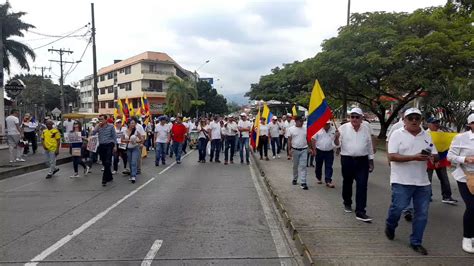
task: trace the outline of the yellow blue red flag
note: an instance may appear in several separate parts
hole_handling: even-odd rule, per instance
[[[450,162],[447,159],[447,154],[450,147],[451,143],[454,138],[458,133],[436,131],[436,132],[431,131],[429,132],[432,138],[433,143],[435,146],[439,156],[439,161],[434,164],[433,164],[429,162],[428,164],[428,168],[433,169],[443,167],[447,167],[451,166]]]
[[[331,118],[332,114],[331,110],[328,105],[324,94],[322,89],[318,81],[316,79],[311,95],[310,102],[308,111],[307,132],[307,137],[308,143],[314,135],[322,128],[323,128],[326,122]]]
[[[262,115],[262,117],[266,118],[266,122],[268,125],[271,121],[272,116],[273,118],[273,114],[271,113],[269,108],[266,103],[264,103]]]

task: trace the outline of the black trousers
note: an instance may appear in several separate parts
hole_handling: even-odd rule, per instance
[[[118,165],[120,158],[122,158],[124,165],[124,169],[128,168],[127,167],[127,163],[128,159],[127,152],[126,150],[120,149],[117,148],[117,150],[113,155],[113,169],[114,171],[118,171]]]
[[[265,157],[268,157],[268,136],[263,135],[265,136],[259,136],[259,142],[258,149],[260,154],[260,158],[263,158],[263,155],[265,155]]]
[[[283,141],[285,140],[284,135],[279,135],[279,139],[280,149],[283,150],[285,149],[286,143]]]
[[[463,216],[463,236],[466,238],[474,238],[474,195],[469,192],[467,185],[465,182],[461,182],[457,181],[458,185],[459,191],[464,202],[466,206],[466,209]]]
[[[355,210],[356,214],[365,214],[366,210],[365,210],[367,202],[367,190],[369,171],[369,163],[368,156],[353,157],[349,156],[345,156],[341,155],[341,164],[343,180],[342,196],[344,205],[348,206],[352,206],[352,191],[353,181],[356,180],[356,208]]]
[[[112,172],[111,170],[113,151],[114,143],[110,143],[106,144],[100,144],[98,148],[98,150],[100,157],[102,161],[102,166],[103,164],[104,168],[102,179],[102,183],[106,183],[112,180],[113,180]]]
[[[235,150],[236,136],[226,136],[225,153],[225,161],[228,161],[229,158],[230,157],[230,162],[231,161],[233,161],[233,158]],[[230,148],[230,155],[229,157],[229,150]]]
[[[33,153],[36,153],[37,147],[37,141],[36,132],[34,131],[32,132],[24,132],[24,138],[31,143],[32,147]],[[24,150],[24,154],[27,154],[29,151],[28,146],[26,146]]]
[[[433,172],[436,171],[437,176],[440,181],[441,187],[441,191],[443,199],[450,198],[451,198],[452,193],[451,191],[449,178],[447,172],[447,168],[445,167],[441,167],[443,168],[438,168],[434,170],[433,169],[429,169],[427,170],[429,179],[432,184],[432,180]]]
[[[210,160],[211,161],[215,158],[216,161],[219,161],[219,157],[221,149],[221,139],[212,139],[211,142]]]

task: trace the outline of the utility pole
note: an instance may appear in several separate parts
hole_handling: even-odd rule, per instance
[[[341,118],[343,119],[346,117],[347,113],[347,90],[348,90],[347,86],[344,88],[343,101],[342,113]],[[351,2],[352,1],[348,0],[347,17],[346,27],[350,25],[350,12]]]
[[[61,110],[63,113],[67,111],[66,110],[64,99],[64,89],[63,64],[65,63],[69,63],[73,64],[76,62],[63,61],[63,54],[66,53],[71,54],[74,52],[73,51],[62,49],[56,49],[50,48],[52,49],[48,49],[48,51],[53,52],[58,52],[60,57],[60,59],[59,61],[55,60],[50,60],[48,61],[55,62],[56,62],[60,64],[60,96]]]
[[[96,30],[95,26],[94,7],[94,3],[91,3],[92,28],[91,30],[92,42],[93,62],[93,105],[94,105],[93,109],[94,113],[98,113],[99,111],[98,91],[98,87],[97,85],[98,81],[97,72],[97,65],[96,44]]]
[[[0,104],[0,134],[2,137],[5,133],[5,118],[4,93],[4,63],[3,65],[4,60],[4,56],[3,29],[3,21],[4,17],[0,15],[0,69],[0,93],[1,97]],[[6,5],[10,4],[7,1]]]
[[[42,117],[43,119],[46,113],[45,98],[45,90],[43,84],[43,79],[41,83],[42,99],[42,113],[43,117]],[[40,69],[41,71],[41,75],[44,80],[45,77],[44,73],[45,71],[46,70],[51,71],[51,67],[34,67],[34,69]]]

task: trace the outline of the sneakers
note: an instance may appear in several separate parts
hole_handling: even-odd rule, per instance
[[[293,185],[297,185],[297,180],[295,179],[293,179],[292,182]]]
[[[16,162],[25,162],[26,160],[22,158],[18,158],[17,157]]]
[[[282,157],[279,155],[277,155],[277,158],[280,159]]]
[[[61,169],[57,168],[53,171],[52,175],[53,174],[54,175],[55,174]]]
[[[369,223],[372,221],[372,218],[365,214],[356,214],[356,219],[364,222]]]
[[[444,198],[442,199],[442,203],[444,203],[448,204],[455,205],[458,201],[450,197],[448,198]]]
[[[116,173],[118,172],[114,170],[113,172],[112,170],[112,175],[118,174]]]
[[[272,159],[276,159],[276,156],[272,156]]]
[[[103,167],[102,166],[101,171],[104,171],[106,169]]]
[[[410,245],[411,247],[414,251],[419,253],[423,255],[428,255],[428,253],[426,249],[421,245],[411,245],[413,244]]]
[[[132,184],[134,184],[136,181],[136,177],[131,177],[130,179]]]
[[[90,167],[89,166],[85,166],[87,167],[84,169],[84,175],[87,175],[90,171]]]
[[[326,182],[326,186],[330,188],[335,188],[335,186],[332,182],[328,182],[327,184]]]
[[[322,180],[317,178],[317,184],[323,184]]]
[[[308,190],[308,187],[306,183],[302,183],[301,186],[302,189],[304,190]]]
[[[347,213],[352,213],[352,209],[350,205],[344,205],[344,212]]]
[[[219,160],[215,160],[215,163],[221,163],[221,161]]]
[[[123,169],[125,170],[121,173],[126,174],[130,174],[130,170],[128,169]]]
[[[228,165],[228,161],[224,161],[224,165]]]
[[[473,239],[471,238],[463,238],[462,243],[462,248],[465,252],[470,253],[474,253]]]
[[[46,174],[48,175],[44,178],[48,179],[52,178],[52,174]]]
[[[74,174],[69,177],[71,178],[75,178],[79,177],[78,173],[74,173]]]
[[[181,161],[176,161],[177,164],[181,164]]]
[[[386,236],[389,240],[393,240],[395,236],[395,231],[386,226],[385,230],[385,234]]]

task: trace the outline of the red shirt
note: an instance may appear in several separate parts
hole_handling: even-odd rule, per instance
[[[171,129],[172,139],[174,142],[183,143],[185,139],[185,134],[187,133],[187,129],[181,122],[180,124],[176,123],[174,123]]]

